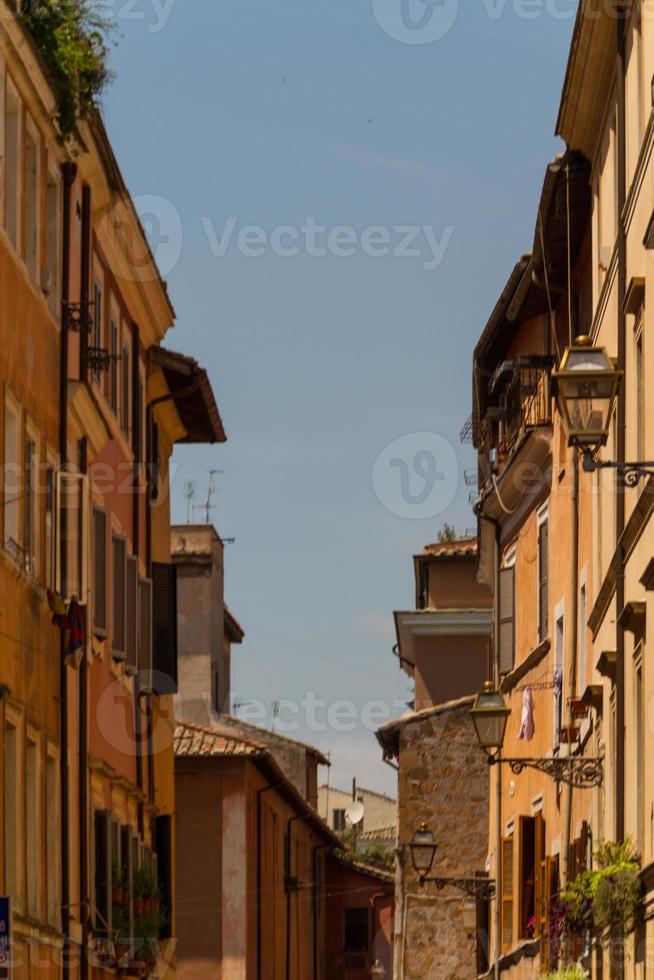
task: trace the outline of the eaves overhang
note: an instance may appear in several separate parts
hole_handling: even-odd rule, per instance
[[[403,668],[411,677],[415,666],[415,640],[422,637],[476,637],[492,635],[492,609],[474,608],[462,609],[436,609],[405,611],[395,611],[394,616],[400,661]]]

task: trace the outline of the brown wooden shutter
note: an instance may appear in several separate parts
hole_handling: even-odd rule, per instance
[[[107,519],[104,511],[94,509],[93,514],[93,626],[95,630],[106,633],[107,625],[107,538],[106,532],[107,526]]]
[[[124,885],[128,894],[128,908],[129,934],[131,937],[134,923],[134,909],[133,878],[135,869],[133,864],[132,832],[130,827],[125,825],[121,827],[121,864],[124,877]]]
[[[113,595],[112,652],[115,659],[125,660],[126,614],[125,604],[126,594],[126,542],[124,538],[113,535],[112,540],[112,573]]]
[[[502,886],[501,891],[502,947],[505,952],[513,947],[513,929],[514,865],[514,841],[512,837],[502,839],[501,854]]]
[[[164,909],[164,920],[159,938],[168,938],[172,936],[173,921],[172,917],[172,824],[170,815],[165,815],[155,818],[155,855],[160,894],[160,899]]]
[[[94,823],[95,838],[94,842],[95,866],[95,906],[96,912],[95,920],[96,933],[105,936],[111,935],[112,925],[112,859],[111,836],[111,818],[108,811],[96,811]]]
[[[500,569],[499,578],[499,670],[500,674],[507,674],[512,671],[515,663],[515,567]]]
[[[538,531],[538,636],[540,643],[547,638],[549,626],[549,520],[544,520],[540,525]]]
[[[534,862],[536,878],[535,903],[536,935],[542,935],[546,927],[545,902],[545,895],[546,891],[544,870],[545,866],[545,822],[541,812],[535,815],[535,851]]]
[[[152,588],[150,579],[139,579],[138,653],[138,668],[141,679],[141,686],[149,688],[151,684],[152,662]]]
[[[153,630],[153,688],[157,694],[177,694],[177,608],[176,585],[176,565],[161,563],[152,563],[152,608]]]
[[[138,586],[137,559],[132,556],[128,556],[126,564],[125,626],[126,640],[125,649],[127,666],[135,671],[138,667],[137,658],[137,620]]]

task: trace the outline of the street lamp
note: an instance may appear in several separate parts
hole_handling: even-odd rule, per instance
[[[463,904],[461,909],[462,921],[465,930],[468,935],[472,935],[475,931],[477,927],[477,906],[475,901],[471,899],[467,899]]]
[[[422,823],[414,835],[413,839],[410,844],[412,860],[415,871],[424,879],[428,875],[432,868],[437,846],[432,832],[428,828],[426,824]]]
[[[490,765],[507,764],[517,776],[527,768],[533,768],[550,776],[558,782],[563,782],[578,788],[591,788],[601,785],[603,778],[603,759],[580,756],[559,756],[540,758],[505,758],[500,755],[504,740],[508,718],[510,712],[501,693],[494,688],[492,682],[486,682],[469,713],[473,721],[478,740],[486,754]]]
[[[411,855],[414,868],[420,877],[420,884],[431,883],[440,891],[449,887],[457,889],[474,898],[488,898],[494,893],[494,882],[487,878],[461,878],[445,876],[431,876],[430,872],[433,864],[437,847],[433,834],[426,824],[422,822],[410,843]]]
[[[615,403],[624,374],[614,368],[605,348],[594,346],[591,340],[584,336],[577,339],[573,345],[566,350],[559,371],[552,374],[552,388],[570,445],[578,448],[583,454],[583,468],[586,473],[602,469],[612,469],[618,472],[625,486],[635,488],[643,477],[654,476],[654,462],[648,461],[620,462],[597,460],[598,449],[606,444]]]
[[[565,352],[559,370],[552,374],[552,387],[570,444],[579,447],[592,458],[599,448],[607,443],[609,427],[623,372],[616,370],[604,347],[596,346],[588,336],[580,336]]]
[[[487,680],[482,691],[478,694],[474,704],[469,713],[472,719],[480,746],[492,757],[501,750],[504,741],[510,710],[506,705],[500,692],[496,691],[492,682]]]

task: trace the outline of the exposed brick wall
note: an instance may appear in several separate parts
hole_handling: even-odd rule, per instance
[[[419,824],[424,821],[434,834],[438,847],[432,873],[441,876],[471,877],[485,869],[487,849],[489,798],[489,767],[478,745],[468,713],[468,701],[403,725],[400,734],[399,815],[401,865],[398,871],[397,917],[396,928],[401,934],[406,927],[406,944],[398,935],[395,946],[401,958],[404,945],[404,980],[472,980],[477,976],[475,937],[467,935],[462,918],[463,894],[449,887],[438,893],[432,884],[422,887],[413,868],[409,844]],[[398,961],[398,976],[403,974]]]

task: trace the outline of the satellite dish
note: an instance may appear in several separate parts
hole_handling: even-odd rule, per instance
[[[345,811],[346,822],[351,826],[355,826],[361,823],[364,817],[364,804],[360,801],[354,801],[349,804]]]

